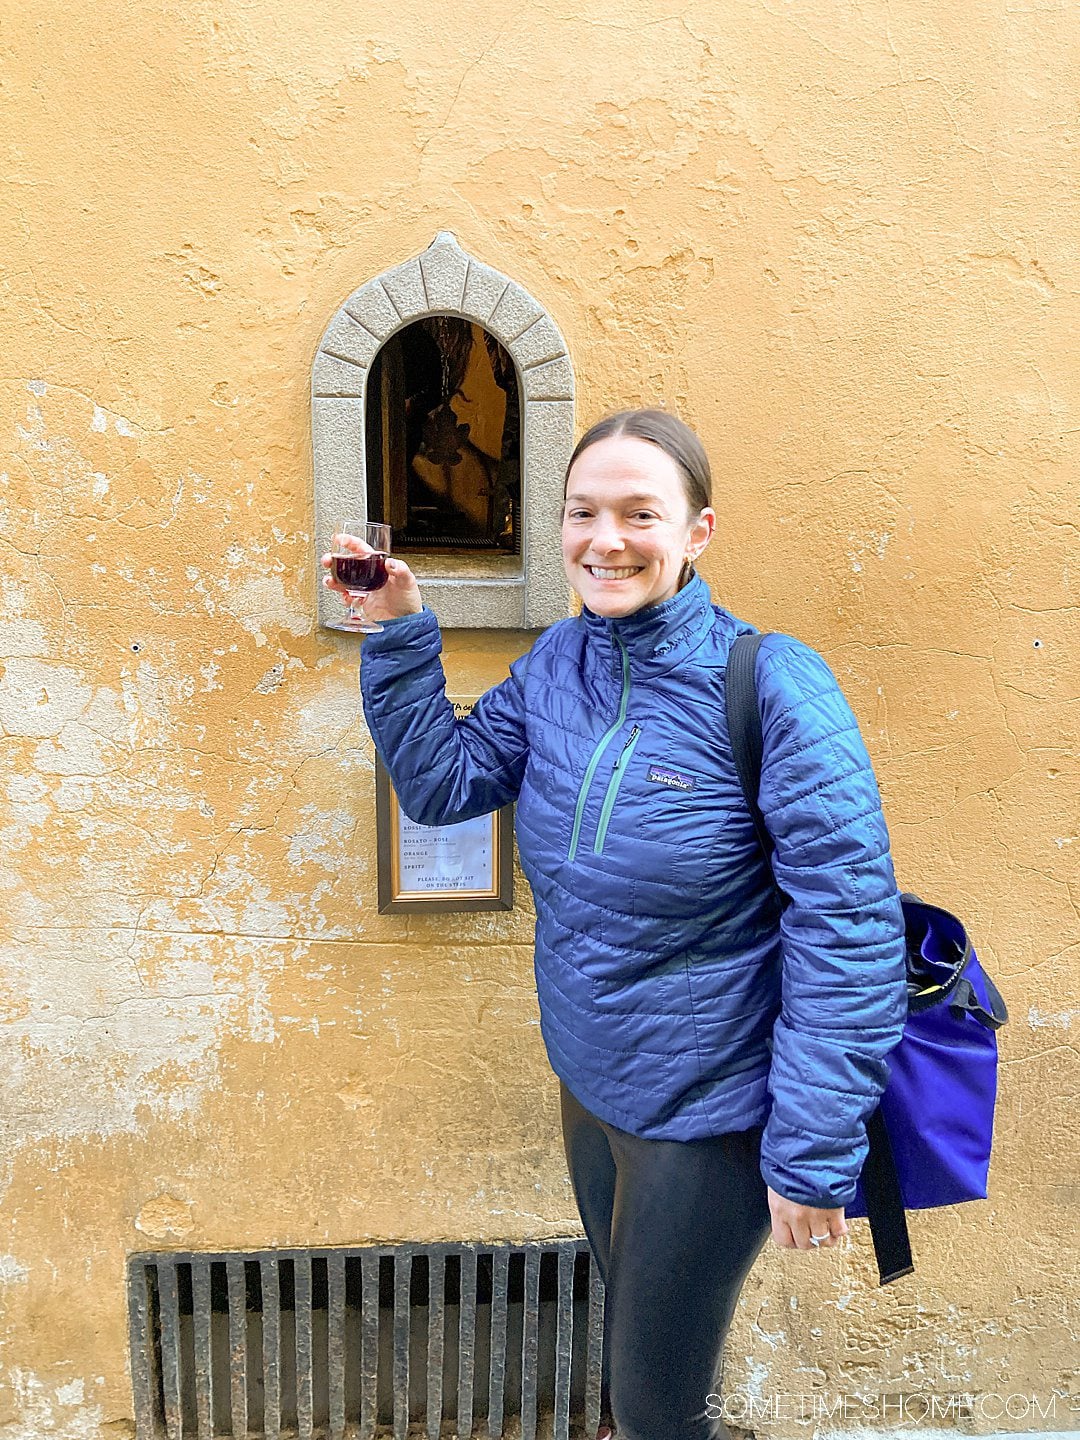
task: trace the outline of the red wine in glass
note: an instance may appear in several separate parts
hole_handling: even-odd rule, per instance
[[[351,554],[337,554],[333,556],[335,580],[352,593],[368,593],[382,588],[387,581],[386,561],[388,557],[384,552],[376,552],[364,557]]]
[[[391,527],[382,523],[346,519],[337,526],[332,544],[332,563],[334,580],[349,593],[349,605],[345,619],[334,627],[364,633],[377,633],[384,628],[364,615],[363,604],[365,596],[384,587],[388,578],[386,564],[391,548]],[[356,553],[344,547],[343,540],[350,538],[363,542],[363,553]]]

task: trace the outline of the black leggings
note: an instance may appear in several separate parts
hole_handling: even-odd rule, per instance
[[[729,1433],[720,1418],[715,1382],[723,1344],[741,1286],[771,1229],[766,1187],[759,1168],[762,1126],[695,1142],[639,1139],[594,1117],[562,1086],[562,1126],[569,1172],[583,1224],[606,1288],[604,1411],[614,1421],[620,1440],[714,1440]]]

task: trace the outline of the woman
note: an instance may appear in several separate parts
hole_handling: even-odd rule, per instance
[[[563,560],[583,613],[551,626],[463,721],[456,721],[444,692],[438,628],[403,560],[390,562],[390,581],[366,603],[385,631],[364,640],[361,681],[366,718],[406,813],[425,824],[458,822],[515,800],[519,854],[536,902],[536,970],[543,1039],[561,1086],[563,1136],[577,1206],[606,1285],[610,1412],[624,1440],[692,1440],[726,1433],[712,1385],[742,1280],[769,1234],[781,1249],[832,1248],[847,1231],[844,1215],[866,1152],[865,1123],[887,1081],[886,1055],[899,1039],[906,1010],[902,919],[876,783],[854,718],[825,662],[803,643],[778,634],[764,639],[756,668],[765,737],[760,802],[774,844],[773,871],[789,902],[782,911],[738,784],[724,709],[725,662],[734,637],[754,629],[714,604],[693,565],[715,533],[708,461],[693,431],[661,410],[612,414],[585,433],[569,464],[562,527]]]

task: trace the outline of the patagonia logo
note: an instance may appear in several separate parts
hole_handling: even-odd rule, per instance
[[[692,791],[695,787],[695,778],[685,773],[671,768],[650,765],[647,775],[647,780],[683,791]]]

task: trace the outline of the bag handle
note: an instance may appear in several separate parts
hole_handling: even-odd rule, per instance
[[[1008,1019],[1007,1009],[1000,993],[984,970],[983,979],[990,1007],[989,1011],[980,1003],[972,982],[964,976],[960,979],[949,1002],[949,1009],[955,1018],[959,1019],[968,1014],[986,1028],[995,1031],[1001,1028]]]

